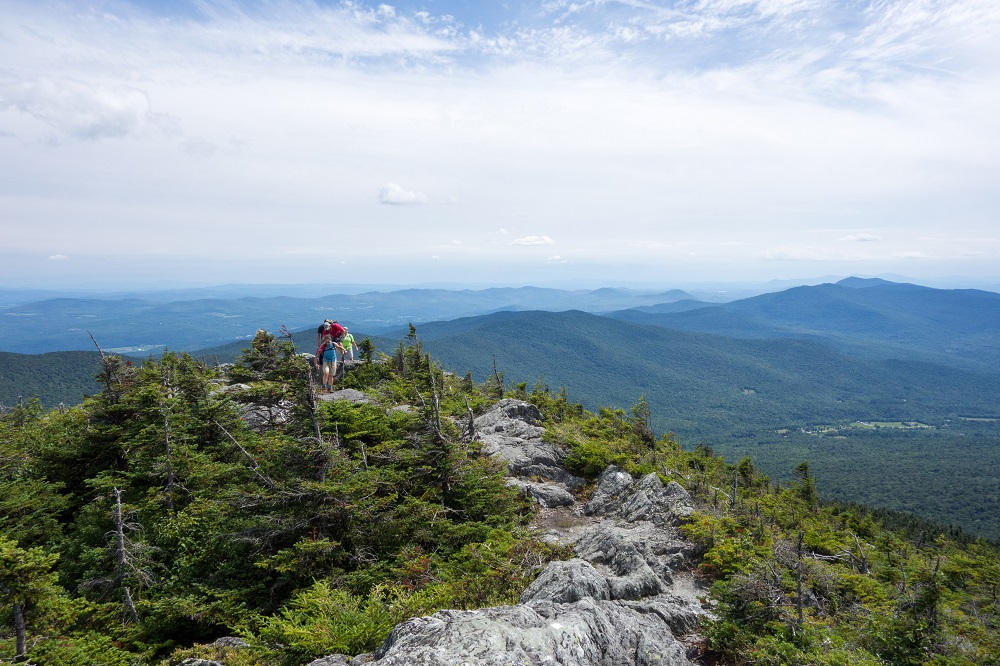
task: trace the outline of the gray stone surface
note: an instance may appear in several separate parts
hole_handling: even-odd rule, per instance
[[[508,485],[515,486],[526,496],[533,499],[544,507],[549,508],[572,505],[575,501],[574,496],[564,487],[559,485],[546,483],[538,483],[513,478],[508,480]]]
[[[416,618],[397,626],[376,653],[376,666],[544,666],[556,664],[563,666],[686,666],[692,663],[687,657],[685,648],[666,627],[663,617],[647,608],[633,608],[620,602],[595,600],[587,597],[573,603],[562,604],[545,601],[473,611],[441,611],[429,617]]]
[[[289,421],[292,405],[290,401],[284,400],[273,406],[265,406],[249,404],[241,405],[241,418],[253,429],[258,432],[264,432],[285,424]]]
[[[566,454],[561,448],[542,439],[545,430],[541,426],[542,416],[537,407],[529,403],[513,399],[504,399],[487,412],[474,420],[475,436],[482,443],[484,453],[499,458],[506,463],[510,474],[514,476],[537,477],[559,481],[570,487],[577,487],[585,481],[570,474],[562,466]]]
[[[571,560],[552,562],[522,594],[519,600],[521,604],[543,600],[559,603],[569,603],[588,597],[598,600],[611,600],[611,592],[608,582],[587,560],[575,558]]]
[[[678,525],[693,512],[693,504],[689,494],[678,484],[672,481],[665,486],[656,474],[649,474],[637,482],[625,471],[615,466],[609,466],[598,479],[598,486],[589,502],[585,505],[585,511],[588,515],[618,517],[629,522],[650,521],[658,525]]]
[[[334,654],[311,661],[307,666],[352,666],[357,663],[364,663],[362,662],[355,662],[349,655]]]
[[[330,393],[318,393],[317,398],[321,401],[347,401],[353,403],[357,403],[361,404],[370,403],[371,399],[362,392],[356,389],[347,388],[334,391]]]

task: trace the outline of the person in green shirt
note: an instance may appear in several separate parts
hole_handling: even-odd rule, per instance
[[[348,360],[354,361],[354,350],[358,348],[352,335],[346,327],[344,327],[344,336],[340,342],[343,347],[343,354],[342,359],[345,363]]]

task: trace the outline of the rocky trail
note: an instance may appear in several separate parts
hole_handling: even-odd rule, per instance
[[[690,572],[694,547],[682,538],[676,526],[693,511],[691,497],[676,482],[664,485],[655,474],[637,480],[614,466],[604,471],[586,502],[573,495],[584,487],[584,480],[569,474],[562,465],[566,453],[542,439],[541,414],[529,403],[507,399],[474,421],[476,438],[483,443],[485,452],[505,461],[513,483],[542,506],[531,527],[542,540],[573,549],[575,558],[550,563],[521,597],[518,605],[468,611],[443,611],[399,624],[375,653],[351,658],[338,654],[311,662],[311,666],[372,664],[378,666],[681,666],[696,663],[698,619],[706,612],[697,598],[704,593]]]

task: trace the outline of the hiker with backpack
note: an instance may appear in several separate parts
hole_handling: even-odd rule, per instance
[[[330,335],[334,342],[340,342],[346,332],[346,330],[335,320],[325,319],[321,325],[317,328],[317,345],[320,345],[324,335]]]
[[[338,351],[343,354],[343,346],[336,342],[331,335],[326,334],[321,337],[319,346],[316,353],[316,362],[317,368],[321,368],[322,376],[322,386],[321,391],[326,392],[332,391],[336,377],[337,367]]]

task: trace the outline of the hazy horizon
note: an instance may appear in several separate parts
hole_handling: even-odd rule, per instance
[[[313,282],[252,282],[207,283],[175,281],[164,281],[145,283],[96,283],[88,285],[62,286],[33,286],[13,287],[0,284],[0,293],[29,293],[92,296],[150,295],[191,292],[195,296],[198,292],[231,291],[251,292],[255,289],[265,292],[262,296],[286,295],[296,297],[324,296],[334,294],[354,295],[369,292],[388,292],[412,289],[470,290],[535,288],[574,291],[590,291],[609,288],[654,293],[676,290],[688,291],[697,297],[717,296],[720,301],[729,293],[733,299],[795,287],[837,282],[849,277],[886,280],[891,282],[906,283],[941,289],[975,289],[1000,292],[1000,280],[975,280],[954,276],[924,280],[894,274],[864,275],[855,274],[757,281],[683,281],[674,283],[632,282],[626,281],[599,283],[576,281],[545,283],[467,283],[445,282],[405,283],[344,283],[317,281]]]

